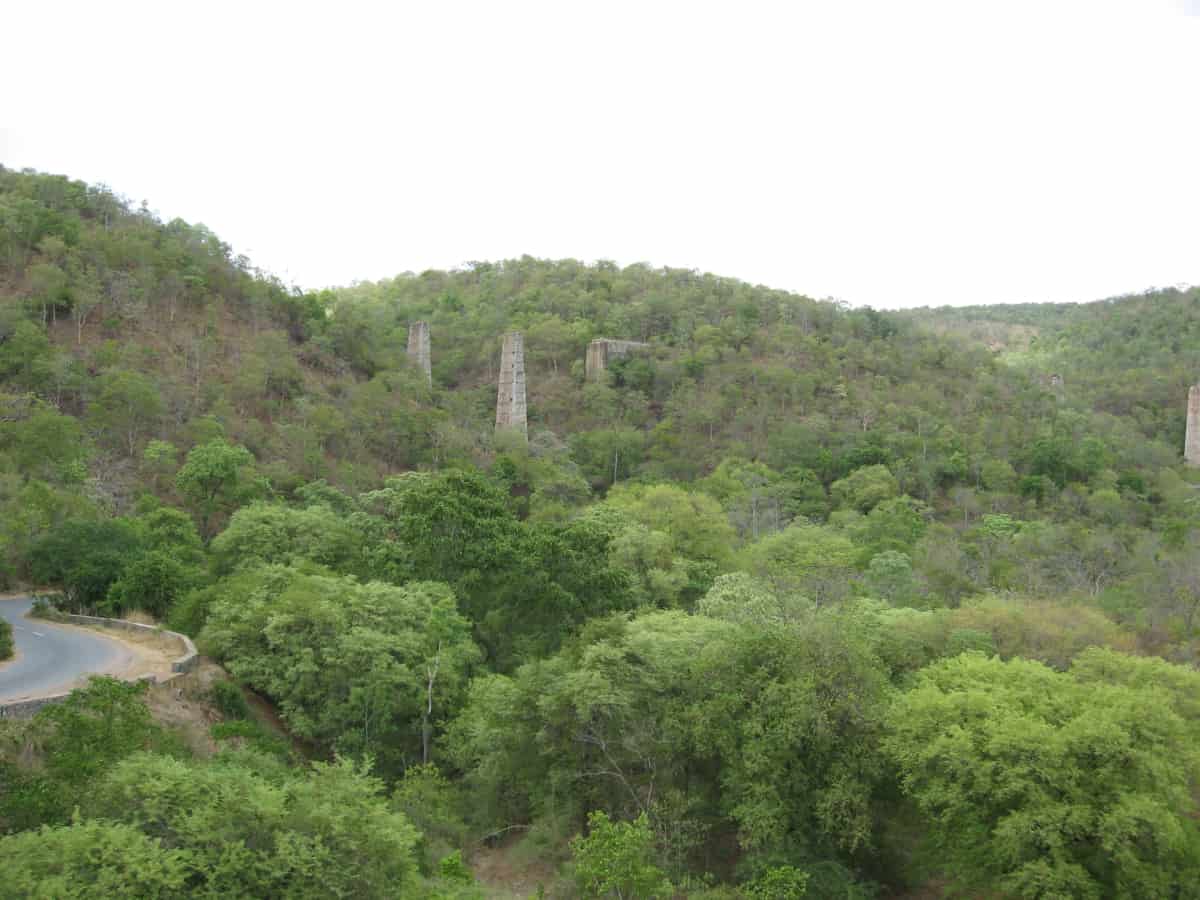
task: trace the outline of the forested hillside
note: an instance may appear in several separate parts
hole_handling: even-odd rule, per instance
[[[132,208],[108,191],[58,177],[0,170],[0,586],[59,591],[58,605],[119,616],[138,610],[189,634],[239,682],[270,702],[311,760],[248,741],[199,758],[142,715],[136,694],[104,683],[26,724],[0,722],[0,855],[20,860],[13,884],[91,882],[119,887],[80,896],[525,896],[540,882],[547,896],[765,898],[910,896],[1191,897],[1200,878],[1197,794],[1200,676],[1200,477],[1181,463],[1185,387],[1200,375],[1200,293],[1168,291],[1080,307],[994,307],[895,314],[847,307],[693,271],[520,258],[304,294],[257,272],[207,229]],[[493,430],[501,335],[524,333],[529,439]],[[598,336],[647,343],[595,381],[584,378],[584,350]],[[408,325],[430,323],[433,385],[405,359]],[[70,749],[82,733],[94,751],[82,762]],[[121,868],[120,847],[154,878]]]

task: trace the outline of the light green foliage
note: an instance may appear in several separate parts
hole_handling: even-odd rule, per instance
[[[916,592],[916,585],[909,556],[891,549],[871,557],[865,576],[865,583],[868,590],[873,596],[879,597],[897,605],[908,605],[914,600]]]
[[[735,628],[729,623],[673,612],[646,612],[629,621],[617,617],[592,623],[585,634],[548,660],[526,663],[511,677],[489,676],[473,681],[467,706],[453,725],[448,741],[457,764],[470,772],[472,795],[494,815],[518,821],[535,809],[549,810],[561,803],[580,817],[590,809],[604,808],[614,812],[652,800],[654,782],[664,785],[682,776],[690,754],[679,705],[693,684],[691,667],[704,646],[724,643]],[[597,770],[598,759],[609,763]],[[678,703],[666,702],[673,693]]]
[[[795,496],[798,486],[780,476],[764,464],[735,458],[729,458],[722,461],[711,475],[697,482],[697,487],[715,497],[727,511],[731,521],[742,536],[756,541],[762,534],[782,528],[794,515]]]
[[[1135,645],[1129,633],[1114,623],[1098,610],[1084,606],[1067,606],[1022,598],[989,596],[966,604],[947,615],[954,629],[967,629],[992,635],[997,653],[1006,658],[1020,656],[1038,660],[1058,668],[1066,668],[1077,654],[1093,646],[1105,646],[1128,651]]]
[[[171,743],[152,720],[143,699],[145,683],[126,683],[110,677],[93,677],[86,687],[74,691],[65,702],[43,707],[31,721],[23,724],[10,754],[0,741],[0,781],[6,788],[0,792],[0,828],[24,829],[67,821],[75,804],[96,778],[121,759],[139,750],[171,748]],[[38,747],[39,765],[30,768],[20,747]],[[13,765],[6,773],[6,763]]]
[[[839,505],[866,513],[882,502],[900,494],[898,483],[894,475],[884,465],[871,465],[856,469],[844,478],[832,484],[830,490],[834,501]]]
[[[762,626],[779,625],[798,621],[813,609],[813,604],[800,595],[776,593],[767,583],[744,572],[736,572],[718,576],[710,590],[698,603],[696,613],[734,623],[752,624]]]
[[[806,594],[820,605],[845,596],[858,552],[852,542],[841,533],[828,526],[821,526],[799,520],[780,532],[768,535],[742,552],[745,566],[754,574],[768,581],[777,592]]]
[[[201,641],[238,679],[275,700],[295,733],[351,753],[373,753],[388,772],[427,756],[436,724],[454,711],[479,654],[471,638],[470,624],[458,614],[453,594],[445,585],[419,582],[397,587],[376,582],[360,584],[352,578],[307,573],[280,565],[257,569],[217,587]]]
[[[690,676],[705,687],[689,716],[694,751],[705,757],[713,753],[721,760],[721,810],[737,823],[741,845],[768,858],[781,852],[796,858],[822,858],[869,844],[872,827],[871,796],[884,770],[876,747],[889,694],[887,674],[873,652],[867,627],[853,614],[825,612],[800,629],[740,629],[726,645],[708,642],[693,665]]]
[[[691,560],[710,561],[722,567],[730,562],[737,540],[735,531],[729,524],[718,503],[710,497],[668,484],[620,486],[609,493],[607,504],[653,531],[661,532],[670,538],[672,551]]]
[[[155,429],[163,410],[160,393],[150,378],[135,371],[114,370],[101,377],[95,396],[88,409],[88,420],[97,427],[103,439],[120,449],[133,459],[142,436]]]
[[[194,895],[229,897],[419,897],[414,849],[418,835],[401,814],[391,811],[381,795],[382,784],[352,762],[314,763],[309,773],[268,778],[230,759],[201,766],[154,755],[136,755],[118,765],[101,782],[85,807],[87,815],[128,823],[183,854],[190,870],[188,886]]]
[[[422,834],[421,846],[423,869],[432,870],[435,859],[438,863],[457,852],[461,864],[461,850],[469,844],[470,829],[466,821],[466,811],[472,799],[462,791],[461,786],[448,780],[433,764],[407,766],[391,797],[391,807],[402,813]]]
[[[82,467],[90,451],[79,420],[61,413],[29,395],[11,395],[0,393],[0,470],[7,468],[3,463],[8,462],[24,481],[37,478],[54,483],[72,483],[81,480]]]
[[[3,877],[0,881],[0,898],[15,900],[101,900],[105,898],[128,898],[132,900],[162,900],[194,896],[189,884],[193,866],[191,854],[185,850],[165,848],[160,839],[127,824],[97,820],[18,833],[0,838],[0,856],[5,860]]]
[[[153,485],[157,488],[160,482],[174,474],[178,465],[178,448],[170,442],[158,439],[154,439],[147,442],[142,455],[142,465],[151,476]]]
[[[744,847],[766,857],[781,851],[819,859],[863,846],[871,833],[870,797],[883,770],[875,747],[887,689],[887,676],[853,622],[830,614],[801,629],[758,628],[673,612],[648,612],[627,621],[616,619],[592,623],[583,637],[550,660],[523,665],[512,678],[492,676],[477,680],[448,740],[458,764],[468,772],[468,785],[489,816],[519,822],[534,812],[555,810],[574,815],[599,808],[617,817],[649,809],[652,823],[661,803],[664,835],[686,824],[699,836],[737,833]]]
[[[885,749],[902,774],[904,787],[926,815],[930,834],[947,866],[966,883],[1000,889],[1022,896],[1121,897],[1171,896],[1196,884],[1200,871],[1200,835],[1189,814],[1193,807],[1190,788],[1200,770],[1189,727],[1160,689],[1097,681],[1098,666],[1092,666],[1088,682],[1022,659],[1006,662],[966,653],[923,670],[914,688],[891,709]]]
[[[361,536],[345,516],[322,504],[297,510],[278,504],[256,502],[234,512],[227,527],[213,540],[211,547],[219,571],[227,573],[240,566],[267,563],[293,564],[305,560],[318,563],[340,572],[358,571],[361,555]]]
[[[631,822],[612,822],[604,811],[594,811],[588,815],[588,834],[572,840],[575,876],[582,898],[618,898],[622,900],[666,900],[673,895],[673,888],[663,872],[653,864],[653,837],[645,813]]]
[[[201,533],[206,539],[213,536],[218,517],[229,512],[250,498],[255,490],[244,471],[254,458],[244,447],[232,445],[220,438],[192,448],[176,476],[175,486],[198,517]]]
[[[806,896],[809,878],[808,874],[792,866],[778,866],[768,870],[753,881],[743,887],[743,892],[749,900],[798,900]]]

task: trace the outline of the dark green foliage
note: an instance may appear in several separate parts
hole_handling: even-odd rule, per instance
[[[5,660],[9,658],[13,655],[14,649],[12,631],[11,625],[5,620],[0,620],[0,660]]]
[[[102,607],[111,587],[118,581],[130,559],[142,550],[141,536],[128,521],[118,520],[71,521],[61,525],[45,536],[33,547],[30,557],[31,573],[39,583],[60,585],[68,604],[77,611],[93,611]]]
[[[151,749],[174,751],[175,743],[152,720],[142,697],[146,683],[127,683],[108,677],[93,677],[86,688],[74,691],[65,702],[49,705],[38,712],[23,738],[38,746],[42,765],[33,769],[17,765],[18,755],[8,759],[0,751],[0,775],[6,775],[0,795],[0,831],[24,829],[65,822],[89,785],[120,760],[137,751]]]
[[[239,720],[247,719],[249,713],[248,706],[240,688],[234,681],[220,680],[214,683],[210,692],[211,702],[226,719]]]

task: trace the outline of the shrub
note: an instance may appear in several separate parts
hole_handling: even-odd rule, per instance
[[[239,686],[231,681],[223,680],[214,683],[210,692],[209,699],[220,712],[225,719],[241,720],[248,718],[249,710],[247,704]]]
[[[6,621],[0,619],[0,660],[4,660],[10,658],[13,654],[13,647],[12,630],[10,624]]]

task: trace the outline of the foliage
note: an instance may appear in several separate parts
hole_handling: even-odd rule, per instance
[[[95,820],[61,826],[46,826],[39,830],[21,832],[0,838],[0,853],[5,859],[4,881],[0,886],[0,897],[81,900],[104,897],[141,898],[182,898],[190,895],[191,855],[185,850],[165,848],[160,840],[129,824]]]
[[[1019,896],[1169,896],[1197,882],[1200,836],[1191,817],[1191,786],[1200,769],[1188,726],[1157,689],[1081,679],[1023,659],[1004,662],[969,653],[927,668],[888,715],[890,733],[883,746],[900,770],[903,786],[926,815],[930,833],[948,867],[968,884],[999,887]]]
[[[150,612],[203,641],[317,753],[368,757],[393,792],[387,808],[360,771],[330,791],[345,803],[292,821],[309,775],[290,769],[294,746],[245,718],[215,724],[216,758],[177,764],[146,749],[186,758],[184,744],[149,720],[140,696],[101,682],[29,723],[0,722],[0,829],[52,828],[13,885],[41,876],[52,891],[111,877],[115,892],[137,896],[121,847],[159,894],[338,895],[367,847],[402,867],[397,893],[476,898],[455,855],[480,834],[528,828],[530,852],[556,860],[592,811],[649,848],[633,867],[657,865],[685,891],[852,897],[929,890],[947,875],[1013,895],[1110,895],[1185,892],[1196,806],[1181,787],[1200,717],[1194,671],[1167,663],[1200,660],[1200,511],[1196,472],[1180,465],[1184,396],[1200,365],[1200,293],[1173,288],[1094,304],[874,312],[686,270],[517,258],[304,293],[261,274],[208,229],[136,209],[104,187],[0,167],[0,586],[61,589],[64,608]],[[529,440],[493,431],[497,335],[526,334]],[[587,342],[603,335],[647,344],[594,380],[582,367]],[[409,323],[431,323],[434,389],[405,359]],[[421,829],[394,844],[372,830],[398,814]],[[242,713],[229,685],[215,695],[229,716]],[[225,807],[191,796],[209,787]]]
[[[665,900],[673,895],[673,889],[663,872],[654,865],[652,859],[652,836],[649,823],[644,813],[631,822],[612,822],[603,811],[595,811],[588,815],[588,834],[572,840],[575,875],[581,895],[586,898],[639,898]]]
[[[276,701],[287,723],[301,736],[353,754],[373,753],[385,771],[395,771],[414,759],[428,761],[438,723],[455,711],[479,654],[471,638],[469,623],[458,614],[452,592],[443,584],[414,582],[401,587],[269,565],[230,580],[217,590],[201,642],[242,682]]]
[[[213,685],[210,691],[211,702],[226,719],[246,719],[249,715],[249,709],[241,690],[235,682],[227,680],[218,680]]]
[[[188,454],[185,462],[176,475],[175,486],[199,519],[201,532],[207,539],[213,536],[217,516],[230,511],[249,497],[254,489],[242,471],[251,463],[253,456],[243,447],[233,446],[220,438],[193,448]]]
[[[88,817],[127,823],[179,853],[187,861],[189,890],[195,895],[249,897],[272,896],[317,897],[418,897],[413,848],[417,835],[401,814],[390,811],[380,795],[381,785],[352,762],[315,763],[308,774],[289,774],[281,783],[230,760],[207,765],[190,764],[155,755],[135,755],[117,766],[101,783],[86,807]]]

